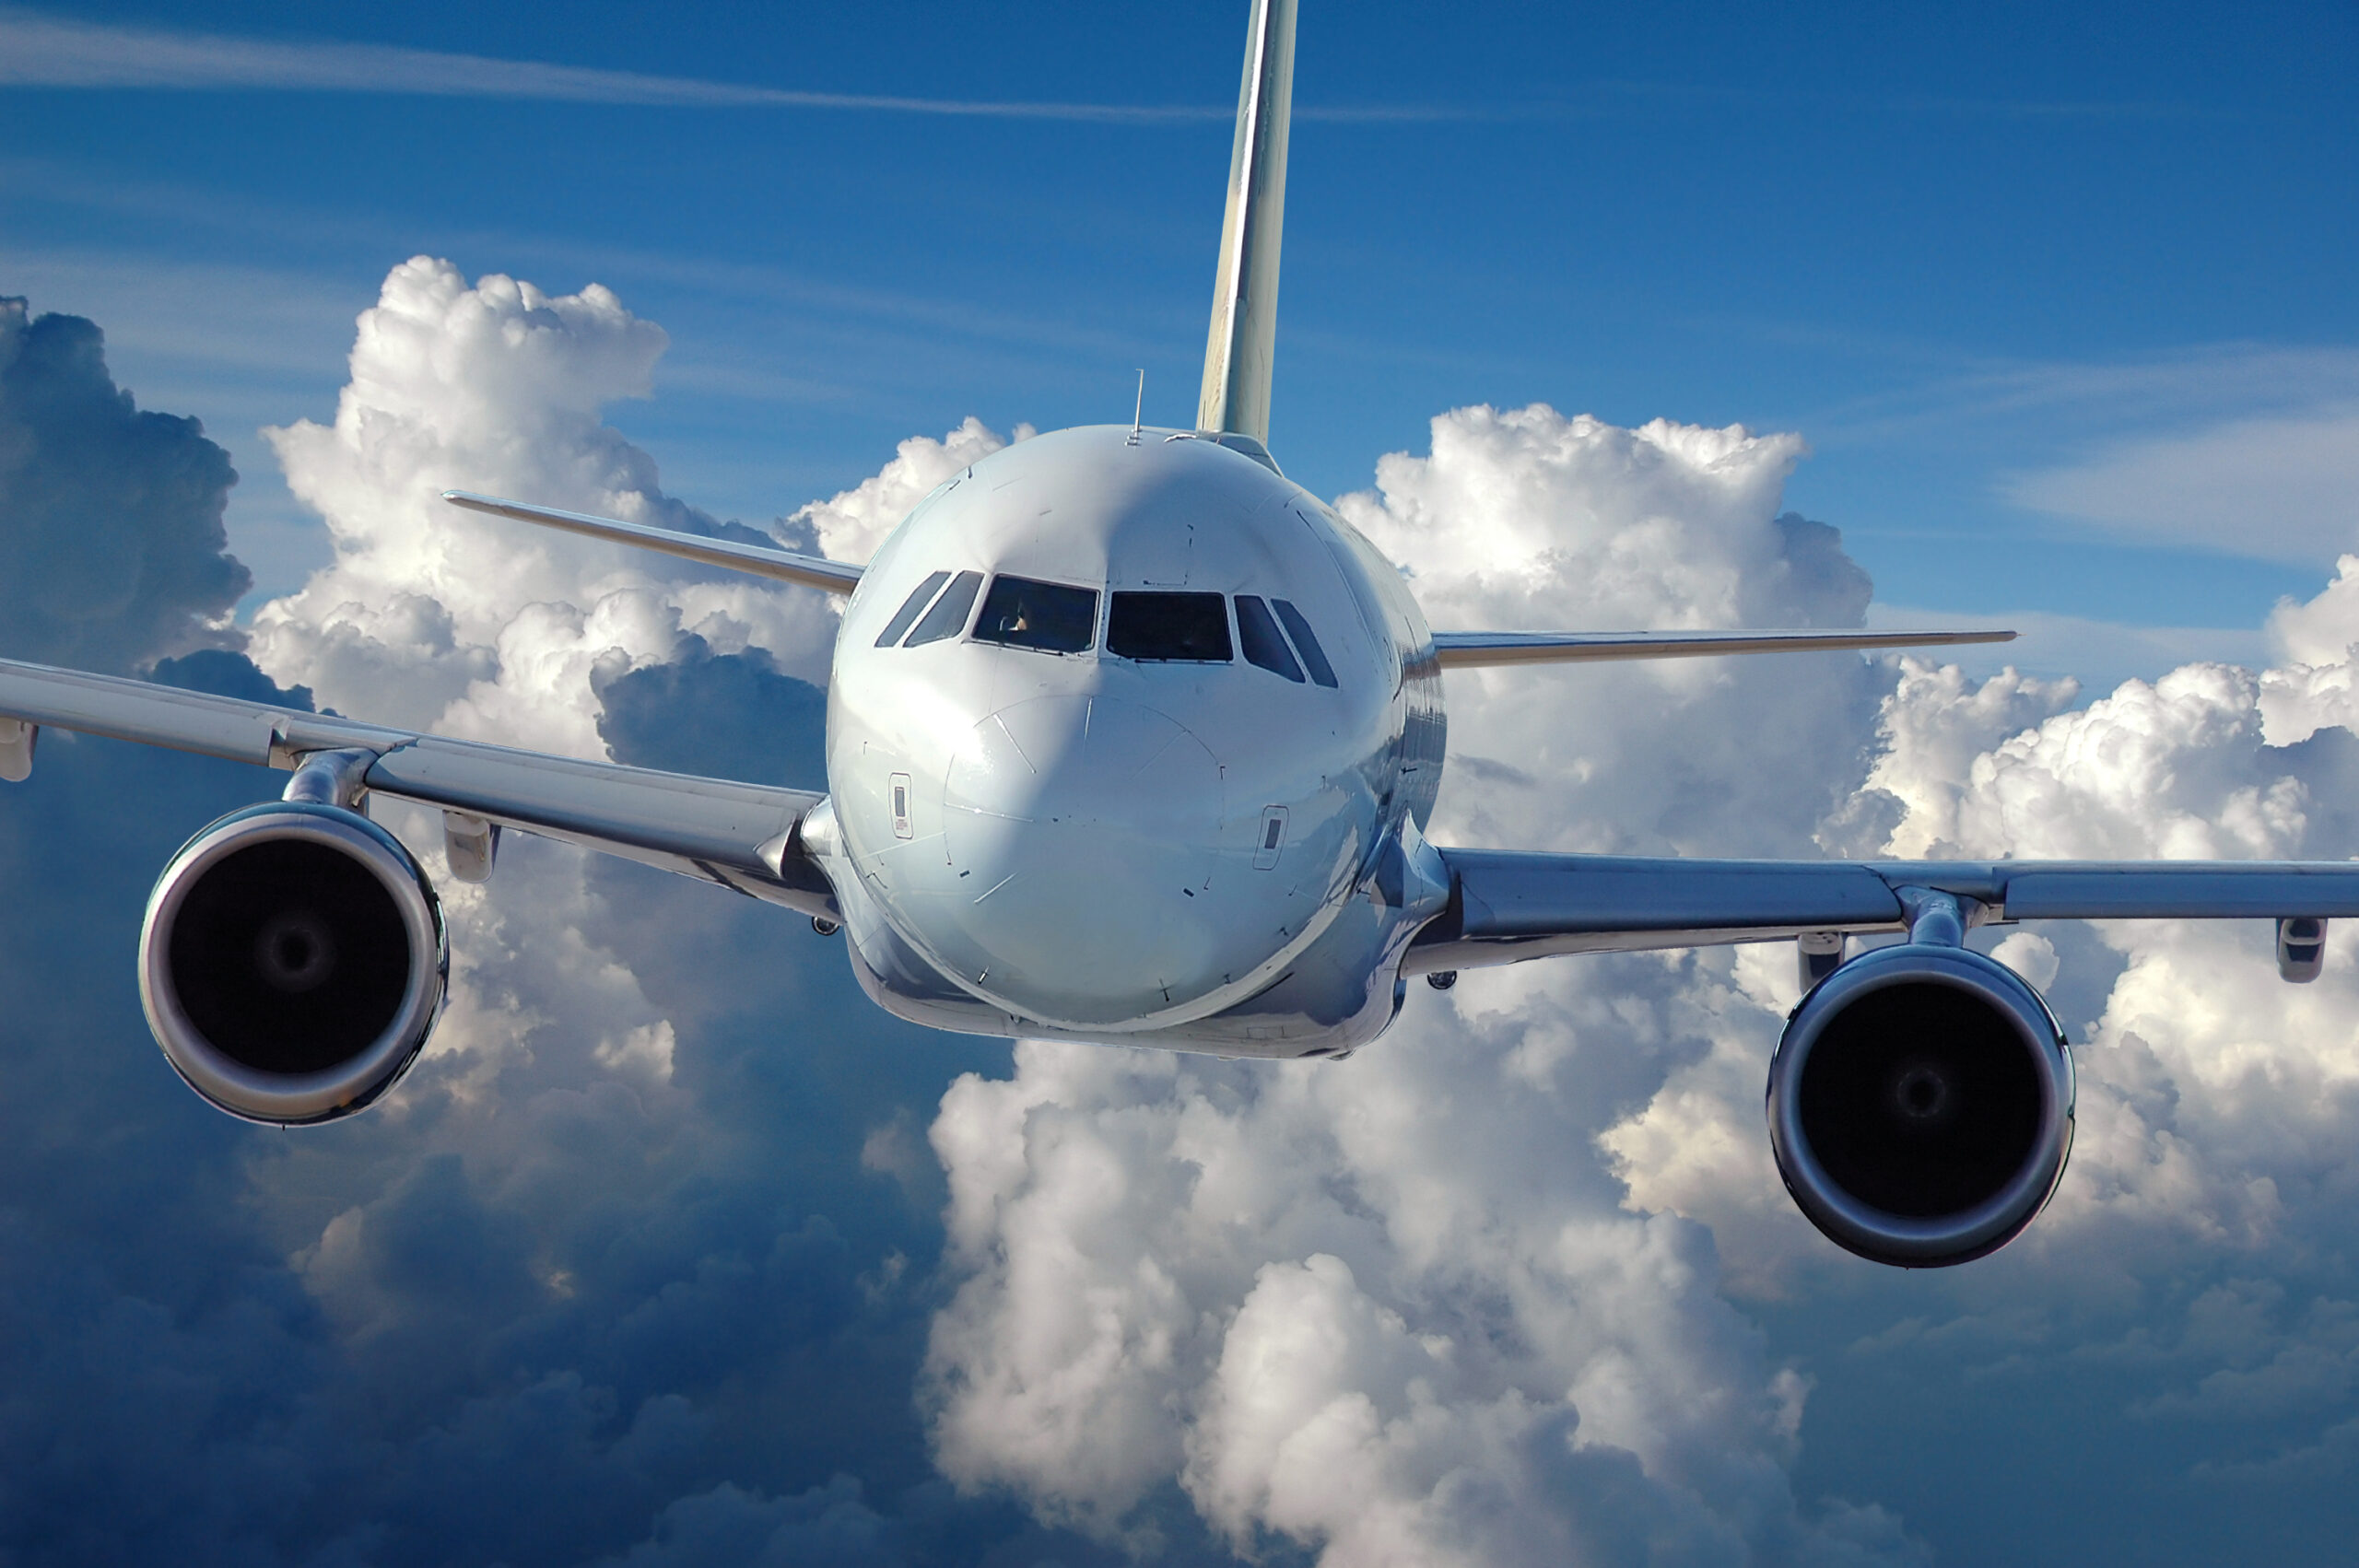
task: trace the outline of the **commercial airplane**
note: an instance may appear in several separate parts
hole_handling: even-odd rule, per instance
[[[1446,989],[1461,969],[1571,954],[1791,940],[1809,989],[1770,1061],[1766,1109],[1779,1172],[1804,1214],[1839,1246],[1888,1264],[1927,1268],[1980,1258],[2021,1232],[2055,1190],[2072,1139],[2073,1068],[2060,1025],[2029,983],[1963,942],[1975,925],[2032,919],[2274,918],[2281,973],[2297,982],[2318,974],[2328,918],[2359,914],[2359,864],[1749,861],[1585,856],[1435,846],[1425,836],[1445,766],[1444,672],[1458,667],[2002,641],[2012,632],[1431,632],[1402,574],[1331,508],[1285,477],[1266,449],[1297,0],[1253,0],[1199,415],[1193,429],[1108,426],[1048,433],[981,459],[921,501],[864,567],[452,491],[453,504],[844,595],[827,704],[827,794],[581,761],[98,675],[0,661],[0,778],[28,778],[41,726],[114,737],[291,770],[283,796],[205,826],[167,865],[148,905],[137,964],[146,1013],[169,1061],[201,1096],[235,1116],[281,1126],[329,1122],[375,1102],[420,1053],[445,997],[449,943],[435,889],[414,854],[366,814],[376,794],[440,809],[449,873],[487,880],[503,830],[523,831],[647,862],[804,913],[823,935],[842,930],[859,983],[887,1012],[949,1031],[1144,1045],[1267,1059],[1343,1058],[1386,1030],[1415,975]],[[1847,957],[1850,936],[1904,931],[1907,941]]]

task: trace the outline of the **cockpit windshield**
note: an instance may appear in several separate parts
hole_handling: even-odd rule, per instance
[[[1114,655],[1137,661],[1227,662],[1233,658],[1228,615],[1224,596],[1216,592],[1163,591],[1118,591],[1112,594],[1107,648]]]
[[[1246,661],[1299,685],[1304,680],[1302,670],[1287,645],[1266,603],[1257,595],[1238,595],[1236,601],[1238,626]]]
[[[1229,663],[1240,642],[1245,661],[1288,682],[1335,688],[1339,680],[1307,618],[1290,601],[1247,593],[1236,596],[1234,635],[1226,597],[1215,591],[1112,591],[1105,648],[1115,656],[1138,661]],[[1086,653],[1096,642],[1098,590],[998,573],[984,592],[982,573],[935,571],[909,595],[876,640],[877,646],[917,647],[955,638],[966,630],[978,596],[983,601],[968,635],[974,641],[1062,654]]]
[[[947,571],[935,571],[928,576],[909,596],[875,641],[875,647],[884,648],[896,645],[951,576]]]
[[[956,637],[963,630],[982,580],[981,574],[970,570],[957,573],[944,594],[922,617],[903,646],[913,648]]]
[[[1094,590],[1045,582],[1001,574],[992,580],[972,636],[977,640],[1059,653],[1086,651],[1095,638],[1097,596]]]
[[[1274,598],[1272,603],[1279,617],[1284,623],[1310,673],[1312,680],[1320,686],[1333,688],[1338,685],[1337,677],[1308,620],[1290,601]]]

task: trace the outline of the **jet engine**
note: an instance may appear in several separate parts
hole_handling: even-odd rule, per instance
[[[1961,946],[1920,941],[1868,953],[1837,968],[1793,1011],[1772,1061],[1767,1088],[1768,1118],[1775,1158],[1788,1189],[1811,1223],[1836,1243],[1872,1260],[1906,1267],[1942,1267],[1983,1257],[2019,1235],[2051,1196],[2065,1166],[2073,1130],[2073,1075],[2062,1033],[2036,989],[2002,964]]]
[[[199,1094],[233,1116],[279,1126],[323,1122],[361,1110],[392,1086],[420,1052],[443,1001],[448,967],[447,936],[438,898],[421,868],[396,838],[358,813],[332,804],[284,800],[233,813],[197,834],[169,863],[149,901],[140,947],[141,992],[148,1021],[170,1062]]]

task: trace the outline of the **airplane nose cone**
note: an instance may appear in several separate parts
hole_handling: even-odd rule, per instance
[[[945,780],[944,837],[957,890],[958,952],[943,954],[980,992],[1010,1010],[1048,1023],[1084,1027],[1121,1024],[1183,1005],[1223,983],[1209,898],[1224,804],[1220,765],[1202,741],[1175,720],[1146,707],[1086,696],[1059,696],[1018,703],[980,721],[957,755]]]

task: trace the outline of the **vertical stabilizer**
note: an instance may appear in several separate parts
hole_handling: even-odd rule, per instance
[[[1248,436],[1267,446],[1296,25],[1296,0],[1253,0],[1197,427]]]

